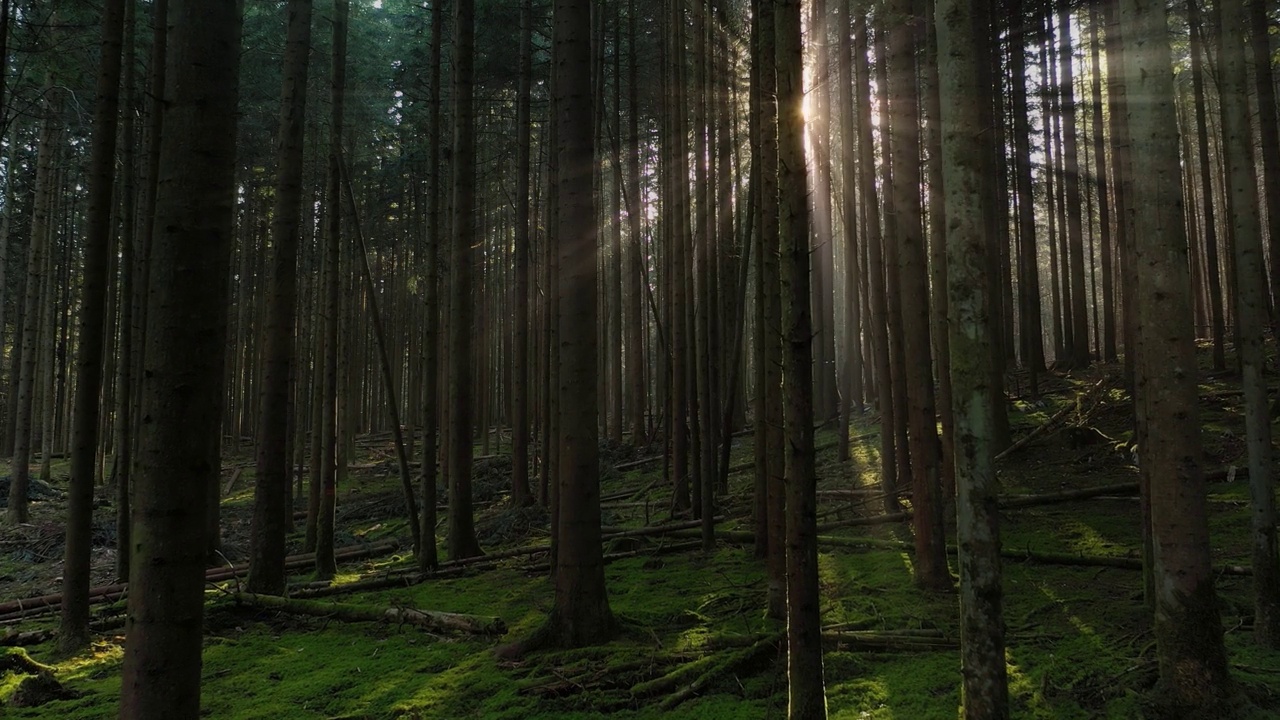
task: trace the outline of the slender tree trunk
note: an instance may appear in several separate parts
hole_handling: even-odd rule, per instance
[[[1249,27],[1249,16],[1239,4],[1220,2],[1218,8],[1221,31],[1219,48],[1224,149],[1231,202],[1237,272],[1238,342],[1243,386],[1252,507],[1251,518],[1255,617],[1254,622],[1255,639],[1267,648],[1280,646],[1280,564],[1277,560],[1276,518],[1271,427],[1265,373],[1264,332],[1267,316],[1267,275],[1264,261],[1262,227],[1259,218],[1258,187],[1248,100],[1248,74],[1244,39]]]
[[[1042,296],[1040,283],[1030,143],[1030,127],[1026,83],[1027,79],[1026,62],[1027,28],[1022,0],[1015,0],[1009,13],[1015,18],[1010,51],[1010,67],[1012,79],[1011,105],[1014,120],[1015,186],[1018,214],[1020,329],[1023,346],[1022,361],[1030,374],[1033,394],[1038,393],[1037,380],[1045,365],[1041,300]]]
[[[1187,4],[1187,17],[1189,28],[1191,62],[1198,152],[1199,179],[1203,201],[1204,234],[1211,318],[1211,329],[1213,345],[1213,366],[1215,370],[1224,370],[1226,366],[1225,345],[1225,323],[1219,257],[1218,224],[1215,210],[1207,122],[1208,108],[1204,86],[1204,35],[1198,0],[1190,0]]]
[[[776,45],[778,113],[778,158],[781,216],[780,226],[783,305],[784,385],[787,442],[786,501],[788,512],[786,535],[787,583],[787,645],[788,717],[792,720],[810,720],[827,718],[820,630],[821,625],[816,526],[816,476],[813,431],[814,414],[812,349],[813,327],[810,313],[808,180],[805,167],[803,99],[803,47],[801,31],[801,1],[779,0],[776,4]]]
[[[761,238],[763,261],[761,268],[764,290],[764,324],[760,331],[764,334],[765,356],[765,431],[769,540],[767,566],[768,583],[766,615],[775,619],[785,619],[787,609],[786,533],[787,503],[785,476],[786,447],[783,396],[783,348],[781,334],[782,311],[780,241],[779,117],[776,27],[776,3],[771,0],[761,0],[759,10],[761,116],[760,120]]]
[[[334,0],[329,143],[326,185],[326,233],[325,242],[326,264],[324,367],[322,401],[320,483],[316,529],[316,579],[331,579],[336,572],[334,545],[336,490],[342,465],[341,438],[349,393],[340,394],[341,360],[345,355],[339,351],[343,336],[340,332],[341,286],[343,282],[341,257],[342,213],[340,182],[340,147],[343,135],[349,6],[349,0]]]
[[[432,6],[429,65],[430,103],[428,114],[428,143],[427,234],[424,269],[425,287],[423,349],[423,431],[421,491],[422,495],[420,529],[422,545],[418,557],[419,570],[433,570],[439,564],[436,536],[437,514],[437,472],[439,404],[440,282],[439,260],[442,234],[441,211],[441,85],[442,45],[445,1],[441,0]]]
[[[282,73],[283,77],[272,232],[273,257],[270,264],[261,406],[258,428],[258,447],[250,553],[251,571],[246,590],[253,593],[281,594],[285,591],[285,524],[288,508],[289,459],[287,455],[290,388],[294,362],[294,333],[297,302],[297,261],[301,217],[306,95],[311,39],[312,0],[291,0],[286,7],[287,34]]]
[[[174,0],[169,9],[169,43],[165,126],[157,191],[152,278],[147,338],[135,527],[119,717],[130,720],[194,718],[199,714],[205,557],[204,532],[208,485],[217,481],[218,459],[214,453],[222,403],[227,313],[227,282],[235,198],[235,149],[241,14],[239,3],[198,4]]]
[[[1250,37],[1258,113],[1260,163],[1262,168],[1263,204],[1266,210],[1268,247],[1270,258],[1270,290],[1272,309],[1271,321],[1273,334],[1280,338],[1280,119],[1277,115],[1276,96],[1267,0],[1248,0]]]
[[[893,17],[889,36],[891,99],[889,118],[892,141],[896,243],[899,256],[898,269],[902,301],[902,335],[906,364],[903,370],[907,386],[916,558],[914,567],[916,582],[930,591],[951,588],[940,505],[939,450],[931,355],[928,295],[927,251],[923,232],[920,193],[921,179],[914,31],[916,16],[911,0],[894,0],[888,7]]]
[[[1112,220],[1113,216],[1110,192],[1111,187],[1108,182],[1103,115],[1101,47],[1098,32],[1101,21],[1096,7],[1091,6],[1089,12],[1089,41],[1091,52],[1091,93],[1093,140],[1101,238],[1100,252],[1102,271],[1101,304],[1102,346],[1099,350],[1099,357],[1105,362],[1114,362],[1117,357],[1117,344],[1114,299]]]
[[[1145,406],[1146,430],[1142,461],[1150,474],[1150,496],[1155,553],[1155,633],[1160,671],[1159,698],[1172,712],[1213,714],[1230,685],[1210,558],[1204,479],[1200,466],[1201,445],[1196,381],[1194,347],[1189,301],[1185,229],[1180,202],[1182,195],[1172,71],[1165,4],[1155,0],[1121,0],[1121,25],[1125,40],[1126,79],[1130,95],[1141,100],[1128,103],[1134,154],[1143,160],[1144,171],[1133,173],[1137,264],[1144,268],[1136,294],[1141,338],[1138,391]]]
[[[15,434],[6,519],[12,524],[25,523],[29,519],[28,492],[33,431],[32,425],[36,379],[38,329],[41,321],[40,302],[45,253],[47,253],[54,188],[54,168],[58,147],[61,104],[55,100],[46,105],[37,153],[38,157],[27,264],[22,330],[22,349],[17,391],[17,403],[12,423]]]
[[[628,217],[628,242],[625,252],[624,263],[626,303],[625,307],[626,365],[632,444],[642,446],[645,435],[645,408],[646,404],[643,308],[643,264],[645,260],[643,245],[640,179],[641,167],[639,126],[640,122],[640,101],[639,60],[637,52],[638,25],[636,0],[628,0],[628,159],[627,163],[628,181],[623,188]]]
[[[561,133],[556,151],[560,154],[558,232],[562,272],[557,292],[561,297],[559,322],[563,340],[559,348],[561,419],[559,538],[555,574],[555,603],[547,627],[554,645],[574,648],[606,641],[617,629],[607,598],[600,533],[598,414],[596,389],[597,267],[598,237],[592,179],[595,160],[590,83],[590,0],[554,0],[554,41],[557,47],[557,109]]]
[[[528,475],[529,470],[528,363],[529,292],[528,288],[529,252],[532,237],[529,217],[530,195],[531,113],[533,8],[531,0],[521,0],[520,70],[517,103],[517,132],[515,246],[515,327],[512,393],[513,472],[512,483],[512,503],[519,506],[532,503]]]
[[[85,260],[81,283],[70,479],[64,559],[62,616],[59,631],[59,651],[69,654],[89,643],[89,601],[94,473],[100,423],[100,394],[103,383],[103,362],[107,313],[108,270],[111,244],[115,156],[119,118],[119,96],[125,9],[125,0],[108,0],[102,7],[100,50],[89,166],[89,203],[84,244]]]
[[[854,410],[861,412],[864,394],[862,383],[863,368],[861,319],[862,311],[858,284],[866,279],[859,276],[857,262],[860,252],[857,229],[861,213],[857,212],[858,169],[856,160],[857,122],[854,105],[853,52],[850,24],[853,7],[852,0],[844,0],[839,13],[847,21],[838,26],[837,69],[837,101],[840,107],[840,129],[842,152],[842,195],[844,240],[844,290],[845,330],[843,347],[844,363],[841,369],[841,385],[840,389],[842,418],[839,430],[839,459],[846,462],[850,457],[850,427]],[[858,102],[867,103],[863,96]]]
[[[856,62],[854,66],[855,93],[859,99],[858,110],[858,132],[860,192],[867,236],[870,320],[873,359],[880,416],[880,456],[881,484],[886,512],[896,512],[898,508],[897,489],[897,445],[894,430],[895,425],[887,319],[887,293],[879,194],[877,187],[871,113],[870,69],[865,62]],[[854,57],[861,59],[867,57],[869,26],[865,15],[859,14],[854,20]]]
[[[453,170],[453,240],[451,257],[449,371],[450,424],[449,437],[448,552],[453,560],[481,555],[473,526],[472,480],[474,389],[472,381],[475,307],[473,292],[474,254],[473,247],[476,243],[474,101],[475,25],[474,0],[457,0],[454,7],[454,144],[452,156]]]
[[[979,84],[973,8],[970,0],[938,0],[935,18],[939,41],[941,101],[944,109],[943,168],[947,192],[951,359],[954,413],[957,435],[955,466],[957,489],[959,564],[961,580],[961,647],[964,716],[976,720],[996,720],[1009,717],[1002,603],[999,515],[996,509],[997,482],[994,466],[992,395],[985,388],[991,373],[990,297],[984,205],[992,200],[984,194],[980,135],[985,131],[978,105],[992,90]],[[1015,42],[1013,53],[1023,53],[1021,42]],[[1015,84],[1025,79],[1015,74]]]
[[[1073,344],[1071,350],[1072,367],[1082,369],[1090,365],[1090,356],[1083,239],[1080,176],[1075,94],[1073,49],[1068,0],[1062,0],[1058,7],[1059,49],[1063,134],[1064,176],[1069,247],[1068,261],[1072,306],[1071,315]]]

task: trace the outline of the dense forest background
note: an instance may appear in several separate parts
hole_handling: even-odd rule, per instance
[[[0,453],[11,460],[0,486],[0,646],[0,697],[15,717],[591,717],[602,715],[936,717],[1270,717],[1280,706],[1280,561],[1277,556],[1270,386],[1280,319],[1280,151],[1273,0],[284,0],[214,3],[185,0],[0,0]]]

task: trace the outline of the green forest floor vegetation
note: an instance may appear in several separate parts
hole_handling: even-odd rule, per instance
[[[246,606],[234,601],[235,581],[209,588],[203,707],[214,718],[695,718],[699,720],[784,717],[786,677],[777,648],[782,625],[763,618],[766,579],[747,542],[720,541],[709,557],[689,545],[696,532],[610,540],[605,552],[623,554],[606,568],[610,602],[624,629],[619,638],[599,648],[534,653],[514,662],[495,658],[495,647],[535,631],[551,609],[553,597],[543,555],[532,554],[486,563],[413,585],[340,594],[333,601],[377,608],[409,608],[500,617],[509,629],[504,637],[438,633],[417,627],[300,615]],[[823,545],[820,556],[824,625],[832,631],[825,658],[826,691],[831,718],[955,719],[960,699],[956,596],[922,594],[911,580],[912,555],[891,542],[910,540],[908,527],[883,524],[832,529],[823,536],[872,539],[878,547]],[[1123,568],[1057,565],[1010,557],[1004,564],[1009,676],[1013,715],[1019,718],[1136,718],[1156,675],[1150,617],[1142,602],[1141,572]],[[1041,399],[1015,398],[1010,419],[1017,439],[1073,404],[1059,427],[1001,461],[1004,493],[1039,494],[1136,481],[1127,399],[1117,379],[1092,403],[1076,400],[1115,366],[1076,375],[1043,377]],[[1138,501],[1117,496],[1006,510],[1001,519],[1006,551],[1138,559]],[[0,675],[0,716],[81,720],[115,717],[123,636],[108,629],[88,651],[52,665],[52,674],[70,694],[35,707],[6,706],[28,672],[20,668]],[[338,499],[339,544],[398,538],[407,547],[403,505],[388,441],[363,446]],[[1257,648],[1250,638],[1250,579],[1223,574],[1218,584],[1233,673],[1258,719],[1280,715],[1280,657]],[[820,496],[821,523],[879,514],[876,416],[869,412],[857,421],[853,463],[837,464],[833,431],[818,433],[820,489],[867,491]],[[614,466],[656,454],[609,446],[603,454],[604,524],[624,528],[668,522],[670,499],[658,461],[621,473]],[[487,552],[544,544],[548,538],[545,511],[509,508],[504,496],[510,461],[500,457],[477,462],[477,532]],[[30,540],[56,534],[62,500],[34,503],[39,532],[6,528],[0,538],[0,600],[56,590],[58,556]],[[1248,564],[1248,490],[1244,471],[1210,485],[1214,561],[1220,566]],[[1206,470],[1243,465],[1241,401],[1225,377],[1206,384],[1203,408]],[[248,468],[224,500],[224,541],[232,563],[244,554],[253,473]],[[403,551],[343,564],[336,585],[412,572],[413,559]],[[732,517],[717,530],[748,531],[752,473],[735,472],[721,511]],[[731,467],[750,462],[750,436],[735,441]],[[0,633],[54,628],[46,616],[1,629]],[[53,662],[52,641],[27,648],[32,659]],[[111,539],[104,535],[94,559],[109,563]],[[54,486],[65,486],[65,468],[55,469]],[[110,507],[100,509],[99,523],[109,527]],[[228,458],[228,466],[249,462],[243,455]],[[119,603],[98,614],[119,616]],[[304,569],[292,581],[311,580]]]

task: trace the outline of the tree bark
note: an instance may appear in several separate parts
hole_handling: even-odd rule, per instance
[[[195,718],[199,713],[207,487],[217,479],[218,461],[212,439],[219,435],[227,317],[227,281],[234,214],[236,114],[242,12],[239,3],[200,4],[177,0],[170,3],[165,128],[161,146],[153,254],[155,271],[150,291],[137,494],[120,711],[121,719]]]
[[[1142,461],[1150,476],[1151,521],[1155,553],[1155,633],[1160,671],[1158,690],[1162,702],[1180,714],[1196,711],[1212,715],[1230,685],[1210,561],[1204,478],[1200,465],[1201,445],[1188,275],[1172,71],[1165,5],[1157,0],[1122,0],[1120,22],[1125,41],[1126,84],[1130,93],[1143,101],[1127,103],[1135,158],[1142,158],[1144,171],[1133,174],[1136,264],[1144,268],[1136,294],[1141,340],[1137,388],[1145,408],[1146,429]]]
[[[595,164],[590,73],[590,0],[554,0],[554,41],[557,47],[557,109],[559,124],[558,230],[561,271],[558,289],[561,342],[558,352],[560,368],[560,421],[558,550],[554,567],[555,603],[547,626],[555,645],[569,648],[605,642],[617,629],[607,598],[601,542],[600,516],[596,334],[598,312],[596,300],[598,244],[592,174]]]
[[[1225,325],[1219,256],[1218,223],[1215,208],[1208,129],[1206,116],[1209,110],[1205,96],[1203,67],[1205,55],[1203,26],[1199,6],[1200,0],[1190,0],[1187,4],[1187,17],[1189,28],[1191,63],[1196,125],[1200,190],[1203,203],[1204,236],[1213,347],[1213,368],[1220,371],[1226,369],[1225,342]]]
[[[1254,587],[1254,636],[1264,647],[1275,648],[1280,644],[1280,564],[1277,560],[1277,541],[1271,424],[1265,376],[1264,328],[1266,324],[1268,292],[1257,180],[1248,97],[1248,73],[1244,39],[1248,32],[1250,17],[1238,3],[1219,2],[1218,9],[1221,30],[1219,50],[1224,147],[1237,271],[1237,340],[1244,395],[1251,503],[1251,535]]]
[[[780,225],[783,308],[782,324],[787,448],[786,484],[787,636],[788,717],[792,720],[826,719],[821,640],[820,599],[816,534],[816,476],[813,432],[814,414],[812,347],[813,329],[810,306],[808,181],[805,164],[803,99],[803,50],[800,0],[777,0],[775,29],[778,112],[778,158],[781,218]]]
[[[906,363],[903,369],[907,385],[914,520],[917,559],[914,567],[916,583],[929,590],[942,590],[952,587],[947,563],[940,501],[939,452],[929,325],[927,254],[921,219],[921,177],[914,27],[918,18],[910,0],[895,0],[888,6],[893,18],[889,36],[891,99],[889,118],[892,143],[896,243],[898,247],[902,305],[902,332]]]
[[[450,261],[449,390],[450,424],[448,436],[448,523],[447,548],[452,560],[482,554],[474,530],[472,497],[474,389],[472,379],[474,356],[474,298],[473,294],[474,256],[473,247],[476,243],[474,102],[475,22],[474,0],[457,0],[454,7],[454,133],[452,158],[453,168],[453,241]]]
[[[111,243],[114,187],[125,6],[124,0],[110,0],[102,5],[100,51],[89,165],[89,194],[84,245],[85,256],[78,319],[78,349],[73,417],[71,464],[63,577],[64,597],[59,635],[59,651],[68,654],[88,644],[90,567],[94,473],[100,422],[100,393],[103,383],[103,364],[107,307],[108,268]]]
[[[297,295],[297,263],[301,215],[307,82],[311,41],[312,0],[290,0],[286,8],[287,33],[282,70],[283,78],[272,233],[273,254],[270,266],[263,372],[250,551],[251,571],[246,590],[256,593],[282,594],[285,589],[284,559],[286,554],[285,529],[288,506],[289,460],[287,453]]]
[[[320,483],[316,529],[316,579],[331,579],[336,572],[334,545],[336,490],[343,458],[340,447],[346,403],[340,398],[344,355],[338,349],[343,343],[340,323],[342,274],[341,250],[342,220],[340,152],[344,122],[349,0],[334,0],[332,56],[329,148],[327,162],[326,195],[325,284],[325,355],[322,397]]]
[[[61,103],[55,98],[46,104],[40,135],[27,264],[23,310],[21,359],[17,387],[17,403],[12,421],[15,437],[6,518],[10,524],[26,523],[29,518],[28,493],[33,430],[32,426],[37,359],[37,336],[41,318],[40,299],[45,254],[48,250],[54,181],[54,169],[58,146]]]

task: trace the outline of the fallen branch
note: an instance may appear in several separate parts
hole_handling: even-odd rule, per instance
[[[0,621],[49,613],[61,607],[62,594],[58,593],[0,603]],[[335,559],[343,561],[375,556],[394,550],[399,546],[394,540],[367,545],[346,547],[335,552]],[[89,600],[91,605],[115,601],[123,598],[127,590],[126,583],[90,589]],[[212,568],[206,571],[205,582],[219,582],[246,575],[250,569],[248,563],[229,567]],[[314,562],[314,552],[286,558],[285,565],[287,570],[294,570],[306,567]]]
[[[325,602],[247,593],[236,593],[235,600],[242,604],[296,614],[357,622],[385,622],[399,624],[407,624],[433,631],[486,635],[501,635],[506,633],[506,623],[500,618],[392,607],[383,608]]]
[[[1014,495],[1004,496],[999,499],[999,507],[1003,509],[1021,508],[1061,503],[1104,496],[1138,492],[1139,484],[1135,481],[1123,483],[1050,493],[1031,495]]]
[[[643,467],[647,465],[659,462],[663,459],[664,455],[657,455],[623,463],[616,465],[614,469],[619,472],[625,472]]]
[[[733,654],[725,660],[703,671],[688,683],[666,698],[660,705],[660,709],[664,711],[671,710],[687,700],[701,693],[727,675],[739,672],[743,668],[763,660],[771,654],[776,657],[779,651],[778,645],[784,636],[781,632],[762,639],[750,646]]]
[[[959,647],[958,643],[947,638],[894,633],[852,632],[823,632],[821,637],[824,644],[853,648],[863,650],[900,651],[912,651],[929,652],[955,649]]]
[[[241,476],[245,468],[244,466],[236,466],[233,471],[228,481],[224,485],[222,489],[222,495],[224,496],[228,494],[235,485]]]
[[[37,630],[22,632],[12,631],[0,636],[0,646],[9,647],[22,647],[36,645],[43,643],[52,638],[54,634],[52,630]]]
[[[1040,425],[995,456],[995,460],[999,461],[1024,447],[1036,439],[1044,435],[1055,428],[1070,412],[1077,409],[1085,402],[1106,387],[1108,378],[1104,377],[1087,391],[1077,396],[1076,400],[1069,403]]]

